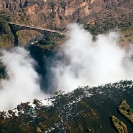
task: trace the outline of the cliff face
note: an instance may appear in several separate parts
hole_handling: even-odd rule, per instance
[[[27,22],[31,25],[34,25],[44,27],[50,27],[59,28],[64,27],[69,23],[75,22],[84,23],[92,23],[97,20],[102,20],[108,18],[106,17],[121,18],[125,15],[126,16],[133,12],[132,10],[133,2],[132,0],[59,0],[61,1],[55,0],[14,0],[0,0],[0,10],[4,10],[8,11],[10,15],[15,14],[13,17],[15,17],[14,21],[21,22]]]
[[[129,133],[132,133],[132,127],[130,123],[123,116],[119,114],[119,111],[117,111],[118,106],[122,99],[126,99],[127,102],[125,106],[127,110],[131,106],[133,106],[132,98],[133,90],[133,80],[127,80],[125,81],[121,81],[116,83],[106,84],[102,86],[92,87],[86,86],[82,88],[76,88],[72,93],[56,92],[54,95],[47,99],[41,100],[34,99],[34,103],[22,103],[17,106],[17,108],[11,110],[0,112],[0,132],[3,133],[43,133],[47,132],[48,133],[91,133],[118,133],[113,128],[110,117],[115,114],[115,117],[112,118],[118,119],[123,121],[122,124],[118,121],[114,121],[118,128],[115,128],[119,131],[120,127],[122,132],[127,127]],[[124,107],[124,114],[126,111]],[[128,108],[127,105],[129,102]],[[127,133],[127,129],[126,132],[122,133]]]

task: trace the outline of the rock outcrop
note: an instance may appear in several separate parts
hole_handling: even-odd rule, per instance
[[[133,11],[132,9],[133,1],[131,0],[59,0],[61,1],[55,0],[38,0],[40,1],[34,0],[0,0],[0,10],[6,10],[12,17],[16,17],[12,20],[14,21],[23,23],[27,23],[31,25],[43,27],[60,28],[64,27],[69,23],[77,22],[80,23],[93,23],[96,21],[101,21],[107,18],[107,17],[111,17],[120,20],[120,18],[124,18],[125,19],[130,18],[130,14],[131,16]]]

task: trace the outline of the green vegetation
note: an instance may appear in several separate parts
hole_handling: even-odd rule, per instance
[[[5,12],[0,12],[0,34],[9,34],[7,33],[11,32],[10,28],[7,22],[8,21],[10,20],[9,16],[8,18]]]
[[[39,127],[42,132],[44,132],[50,128],[50,127],[55,128],[55,126],[56,128],[55,123],[58,123],[60,121],[59,112],[54,110],[53,112],[52,109],[48,116],[46,116],[48,115],[44,116],[45,120],[41,122],[38,123],[37,127]]]
[[[132,132],[132,127],[130,127],[130,123],[126,123],[126,119],[123,119],[123,122],[119,121],[124,117],[120,115],[116,109],[117,107],[116,101],[117,103],[121,101],[121,98],[125,97],[131,99],[133,91],[131,88],[127,97],[127,93],[121,89],[122,88],[117,86],[121,84],[121,86],[125,85],[125,89],[129,92],[129,87],[133,82],[131,81],[121,81],[121,82],[103,86],[94,87],[87,89],[79,88],[70,93],[63,94],[61,91],[47,99],[47,101],[53,101],[53,105],[42,106],[42,102],[35,98],[32,106],[27,103],[22,103],[16,107],[18,115],[12,110],[7,111],[10,115],[6,116],[6,112],[0,112],[0,132],[3,133],[40,133],[49,132],[53,133],[60,132],[65,133],[63,132],[72,133],[116,133],[116,129],[118,133],[125,133]],[[85,95],[91,92],[95,95],[90,97],[86,97]],[[116,116],[112,116],[110,122],[110,117],[113,113]],[[99,94],[99,90],[103,92],[102,94]],[[122,97],[119,96],[119,93],[122,94]],[[111,97],[107,97],[110,93]],[[111,123],[113,123],[113,127]]]
[[[0,16],[1,14],[0,19],[0,27],[1,31],[0,29],[0,34],[8,34],[10,32],[10,28],[9,25],[8,25],[6,20],[5,17],[2,17],[1,13]]]
[[[10,20],[9,16],[7,16],[5,12],[0,12],[0,48],[9,48],[13,47],[14,37],[11,31],[10,27],[7,22],[8,21]]]
[[[39,35],[40,34],[36,31],[32,30],[20,30],[16,32],[17,38],[18,38],[19,46],[24,46],[31,40],[35,38],[37,38],[35,37]]]
[[[126,125],[116,117],[114,116],[112,116],[112,121],[114,126],[118,132],[119,133],[128,133],[128,131]]]
[[[1,34],[0,37],[0,48],[4,48],[8,49],[13,47],[14,46],[13,42],[14,44],[14,36],[13,35],[9,33],[10,34]]]
[[[109,19],[108,20],[104,20],[102,23],[98,22],[97,22],[94,24],[85,24],[84,27],[86,30],[90,31],[91,34],[96,35],[105,33],[110,30],[118,28],[122,30],[123,31],[127,29],[132,23],[130,22],[124,22],[126,23],[122,22],[119,22],[115,20]]]
[[[58,45],[60,45],[61,41],[65,38],[63,35],[51,34],[52,35],[44,36],[44,38],[40,41],[39,41],[37,45],[42,48],[46,49],[50,49]]]
[[[7,22],[10,21],[10,17],[5,13],[7,12],[2,12],[4,11],[0,12],[0,48],[4,48],[8,49],[12,47],[13,47],[14,39],[14,37],[11,31],[10,27]],[[2,63],[0,60],[0,79],[4,79],[7,78],[6,68]]]
[[[17,14],[17,12],[15,15],[15,12],[11,13],[10,14],[12,21],[11,22],[23,24],[27,25],[31,25],[31,21],[29,15],[27,15],[26,11],[24,11],[22,12]]]
[[[99,34],[104,34],[111,30],[112,32],[112,30],[115,31],[119,31],[121,33],[121,37],[119,38],[118,43],[119,45],[125,48],[129,48],[129,46],[132,42],[133,44],[133,24],[132,22],[124,21],[126,22],[121,21],[117,21],[114,19],[109,18],[101,22],[97,21],[99,22],[95,22],[95,24],[86,24],[85,23],[84,28],[87,30],[93,35],[93,39],[96,40],[96,36]],[[126,36],[123,35],[128,35]]]
[[[118,106],[118,108],[121,114],[125,116],[132,124],[133,122],[133,111],[129,105],[127,104],[126,100],[121,101],[123,102]]]
[[[59,35],[55,34],[52,34],[48,36],[44,36],[43,39],[39,41],[35,41],[31,42],[31,43],[28,48],[28,50],[29,50],[32,57],[38,62],[39,66],[43,69],[45,67],[44,64],[45,66],[44,56],[49,57],[53,55],[53,49],[59,45],[63,43],[64,39],[64,36]]]

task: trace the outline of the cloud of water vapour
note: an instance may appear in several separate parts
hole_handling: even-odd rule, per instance
[[[59,90],[71,91],[79,86],[92,85],[98,85],[109,82],[114,82],[123,79],[132,78],[133,76],[133,63],[131,57],[131,51],[127,53],[126,51],[118,46],[118,43],[119,33],[113,32],[103,35],[98,35],[96,41],[93,41],[93,37],[88,31],[84,30],[82,26],[80,26],[77,24],[72,24],[68,26],[67,40],[59,49],[56,56],[56,60],[53,61],[51,69],[54,78],[53,79],[53,86],[55,86]]]
[[[9,77],[8,79],[4,80],[1,81],[0,88],[0,110],[4,110],[11,109],[15,107],[22,102],[34,101],[32,100],[36,98],[43,99],[47,96],[40,90],[39,79],[40,81],[39,76],[35,70],[34,71],[35,62],[30,56],[28,51],[22,48],[18,47],[16,48],[14,48],[9,51],[2,51],[3,57],[2,55],[1,59],[3,63],[6,67],[7,73]]]

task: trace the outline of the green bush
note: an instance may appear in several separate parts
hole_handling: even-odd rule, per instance
[[[10,28],[7,22],[8,21],[10,20],[9,17],[8,18],[5,12],[0,12],[0,34],[9,34],[7,33],[11,32]]]

